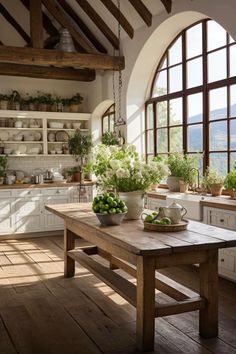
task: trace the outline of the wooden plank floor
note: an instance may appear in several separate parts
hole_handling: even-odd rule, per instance
[[[75,278],[69,279],[63,279],[63,241],[62,237],[27,239],[0,241],[0,354],[7,354],[15,353],[24,354],[91,354],[96,353],[123,354],[136,353],[135,346],[135,309],[111,289],[82,267],[77,264]],[[206,354],[210,353],[227,354],[236,353],[236,285],[221,279],[220,284],[220,325],[219,338],[206,340],[199,337],[198,332],[198,313],[196,312],[156,319],[155,353],[164,354],[197,353]],[[184,284],[190,284],[193,290],[198,288],[198,272],[188,267],[168,270],[163,273]],[[164,300],[164,296],[159,294],[160,298]]]

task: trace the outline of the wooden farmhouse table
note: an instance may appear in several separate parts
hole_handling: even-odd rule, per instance
[[[101,226],[91,209],[91,204],[86,203],[74,204],[50,205],[46,206],[46,209],[64,219],[65,226],[64,231],[64,249],[65,255],[64,262],[65,266],[64,271],[65,277],[73,277],[75,272],[75,261],[77,261],[112,288],[135,307],[137,316],[136,327],[136,338],[137,348],[142,351],[152,351],[154,347],[155,318],[189,311],[200,310],[199,319],[199,331],[201,336],[207,338],[216,337],[218,333],[218,249],[236,246],[236,232],[221,229],[196,222],[190,222],[186,231],[167,233],[152,232],[143,230],[143,225],[141,220],[124,221],[120,226]],[[194,292],[161,274],[156,270],[169,267],[199,263],[199,294]],[[133,276],[137,278],[137,286],[115,272],[118,268],[122,269]],[[155,288],[173,298],[173,302],[158,304],[158,293]],[[78,236],[92,244],[82,248],[75,248],[75,240]],[[110,266],[106,267],[92,258],[95,253],[109,261]]]

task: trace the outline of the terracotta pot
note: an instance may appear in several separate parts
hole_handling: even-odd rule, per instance
[[[73,180],[73,182],[77,182],[81,183],[83,179],[82,173],[81,172],[77,172],[73,174],[72,182]]]
[[[48,105],[46,104],[40,103],[38,106],[39,111],[47,111],[48,109]]]
[[[28,106],[29,110],[32,111],[36,111],[37,109],[35,103],[29,103]]]
[[[128,211],[125,217],[125,219],[139,219],[143,210],[144,206],[144,193],[140,191],[135,191],[131,192],[119,192],[119,198],[125,202],[128,209]]]
[[[229,192],[232,199],[236,199],[236,190],[234,189],[235,190],[230,190]]]
[[[178,192],[180,191],[180,187],[179,182],[181,178],[182,177],[170,176],[167,179],[167,184],[170,191],[174,192]]]
[[[211,184],[210,187],[211,192],[212,196],[220,196],[222,194],[223,186],[221,183],[214,183],[216,184]]]
[[[150,189],[153,191],[157,191],[159,184],[153,184]]]
[[[4,177],[0,177],[0,184],[1,186],[4,182]]]
[[[69,106],[69,111],[73,113],[75,113],[79,112],[80,104],[72,104],[70,105]]]
[[[189,183],[184,182],[186,181],[180,180],[179,181],[180,192],[182,193],[186,193],[187,192],[189,187]]]
[[[0,109],[3,110],[7,110],[8,108],[8,101],[6,100],[1,100],[0,103]]]

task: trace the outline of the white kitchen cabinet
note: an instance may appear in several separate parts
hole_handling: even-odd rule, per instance
[[[87,202],[91,202],[93,198],[93,186],[75,186],[71,188],[69,192],[69,198],[71,203]]]
[[[147,197],[145,203],[145,208],[152,210],[157,210],[160,208],[158,207],[162,207],[166,206],[166,201],[165,199],[161,199],[149,197]]]
[[[13,218],[12,216],[14,212],[14,198],[12,198],[12,191],[10,190],[5,190],[0,192],[0,234],[8,234],[13,232],[14,228],[13,222]]]
[[[14,231],[17,233],[30,232],[34,232],[41,231],[41,229],[44,229],[44,221],[41,203],[41,197],[18,197],[15,202],[14,225]]]
[[[49,189],[43,190],[43,208],[45,228],[47,231],[58,230],[62,230],[64,227],[64,222],[62,218],[60,218],[54,214],[51,213],[45,209],[45,205],[50,204],[64,204],[69,202],[69,193],[67,188],[52,188],[54,189]]]
[[[203,222],[207,224],[219,227],[236,231],[236,211],[230,211],[222,209],[207,207],[203,206]],[[236,281],[236,248],[229,248],[225,249],[219,250],[219,274],[224,277],[234,281]]]

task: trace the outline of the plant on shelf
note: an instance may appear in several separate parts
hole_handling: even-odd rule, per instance
[[[69,111],[72,112],[79,112],[79,108],[81,103],[83,102],[83,97],[79,94],[81,93],[76,93],[75,95],[68,99]]]
[[[222,193],[223,188],[225,179],[225,177],[219,175],[217,171],[215,169],[208,167],[207,166],[206,172],[204,178],[206,184],[209,189],[210,189],[212,196],[220,196]]]
[[[180,191],[180,186],[182,187],[182,191],[187,191],[189,184],[194,184],[196,180],[197,176],[198,167],[198,163],[200,156],[199,154],[194,155],[189,155],[181,153],[172,153],[167,158],[166,162],[170,170],[170,175],[167,180],[168,188],[169,186],[170,191]]]
[[[102,138],[102,144],[106,145],[107,146],[116,145],[120,144],[119,143],[117,136],[115,132],[111,132],[107,131],[108,132],[103,133]]]
[[[39,110],[44,111],[50,110],[51,105],[53,105],[55,101],[50,93],[43,93],[38,91],[38,94],[36,98],[35,97],[35,102],[38,104]]]
[[[0,109],[5,110],[7,110],[8,109],[9,95],[5,94],[0,94]]]
[[[134,219],[139,218],[143,207],[143,199],[144,192],[148,190],[153,184],[160,182],[164,177],[168,175],[168,167],[162,162],[152,161],[148,164],[142,159],[139,156],[134,145],[111,146],[107,146],[103,144],[98,144],[93,151],[93,171],[98,178],[98,184],[102,190],[113,189],[117,191],[122,199],[127,203],[128,209],[127,218]]]
[[[232,170],[226,177],[224,186],[229,192],[232,198],[236,199],[236,169],[234,170]]]
[[[69,137],[68,144],[70,154],[72,154],[77,162],[78,162],[78,172],[74,174],[74,178],[77,178],[80,182],[82,178],[83,169],[85,165],[85,161],[88,156],[90,153],[93,145],[92,142],[92,136],[83,134],[78,130],[76,130],[73,135]]]
[[[8,159],[7,161],[7,156],[0,156],[0,184],[3,184],[5,176],[6,176],[6,171],[7,165]]]
[[[10,94],[9,98],[11,105],[11,109],[13,109],[20,110],[21,100],[22,99],[21,96],[17,90],[12,90],[11,94]]]

